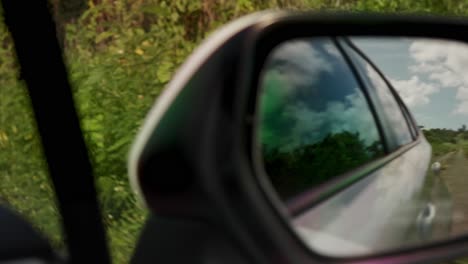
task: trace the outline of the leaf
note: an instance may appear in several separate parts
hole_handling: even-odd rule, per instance
[[[179,18],[179,14],[174,12],[174,14],[173,12],[170,16],[172,20],[173,21],[177,21]]]
[[[107,152],[112,152],[116,150],[129,143],[131,139],[130,137],[123,137],[117,141],[107,149]]]
[[[182,13],[186,11],[186,9],[184,4],[183,2],[185,1],[183,1],[177,0],[179,1],[175,1],[176,9],[177,7],[178,11]]]
[[[97,44],[106,39],[114,35],[113,33],[108,31],[105,31],[96,36],[95,40],[95,44]]]
[[[160,5],[147,5],[143,7],[142,6],[141,11],[148,14],[158,15],[156,16],[166,17],[170,15],[171,14],[171,10],[166,6]]]
[[[134,52],[136,52],[134,53],[141,56],[145,53],[144,52],[141,48],[136,48]]]
[[[84,130],[88,132],[98,131],[102,129],[102,125],[101,124],[98,120],[94,119],[84,119],[82,120],[82,124],[83,130]]]
[[[157,76],[159,80],[163,83],[165,83],[169,81],[171,76],[171,70],[173,65],[171,63],[167,62],[165,62],[160,65],[157,70]]]
[[[104,74],[106,74],[101,70],[95,70],[90,73],[90,74],[83,84],[84,87],[91,86],[91,87],[100,82],[100,80],[104,78]]]
[[[202,2],[200,1],[188,1],[188,4],[187,9],[190,13],[191,12],[201,9],[202,7],[201,8]]]
[[[97,183],[98,187],[102,194],[106,194],[110,192],[112,192],[112,188],[114,184],[112,179],[108,178],[110,177],[102,176],[104,177],[100,177],[97,179]]]
[[[145,34],[145,31],[144,30],[140,28],[136,28],[135,31],[135,32],[137,36],[141,36]]]
[[[103,142],[104,138],[102,134],[98,133],[92,133],[91,136],[92,141],[93,141],[98,148],[102,148],[104,147],[104,143]]]

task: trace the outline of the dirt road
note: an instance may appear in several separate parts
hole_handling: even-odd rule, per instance
[[[468,232],[468,160],[461,149],[440,163],[448,167],[440,173],[440,177],[444,183],[451,195],[453,205],[452,218],[452,228],[451,235],[454,236],[460,235]]]

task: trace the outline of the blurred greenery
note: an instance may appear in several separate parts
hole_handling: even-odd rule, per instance
[[[458,150],[458,142],[461,135],[459,131],[448,129],[443,129],[437,128],[435,129],[424,129],[423,132],[426,138],[432,146],[432,154],[434,158],[438,158],[450,152]]]
[[[69,69],[69,74],[87,143],[91,155],[105,223],[110,241],[114,263],[127,263],[135,244],[135,240],[146,215],[146,211],[138,206],[128,184],[126,164],[128,150],[147,112],[176,69],[203,39],[216,28],[240,16],[259,10],[271,8],[283,8],[296,9],[426,13],[446,15],[466,15],[468,11],[468,2],[452,0],[274,0],[201,0],[197,1],[181,0],[90,0],[86,2],[74,0],[75,4],[63,5],[63,0],[50,0],[58,24],[57,28]],[[2,180],[0,184],[0,200],[14,208],[33,222],[37,228],[51,238],[57,247],[63,247],[63,240],[60,229],[59,218],[33,118],[28,97],[18,74],[18,67],[14,58],[10,36],[2,23],[0,28],[0,170]],[[438,153],[442,153],[451,147],[451,141],[442,141],[433,145]]]
[[[322,140],[314,144],[304,145],[288,151],[282,151],[276,148],[272,150],[268,150],[264,146],[264,163],[265,169],[279,195],[285,200],[306,190],[313,186],[323,183],[335,176],[342,174],[360,166],[373,159],[380,157],[384,154],[380,142],[376,142],[367,147],[363,140],[360,137],[358,133],[353,133],[346,131],[328,135]]]

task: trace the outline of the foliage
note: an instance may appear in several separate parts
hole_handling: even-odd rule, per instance
[[[456,138],[459,132],[453,130],[436,128],[437,129],[433,129],[425,130],[423,132],[427,140],[432,143],[442,143],[446,142],[456,144]]]
[[[435,129],[424,129],[423,132],[426,138],[432,146],[433,157],[439,157],[449,152],[457,150],[457,145],[460,141],[460,137],[464,135],[459,132],[454,130],[448,129],[441,129],[437,128]]]
[[[312,186],[320,184],[337,176],[353,169],[371,160],[383,155],[383,152],[378,141],[367,148],[365,144],[360,138],[358,133],[353,133],[345,131],[340,133],[327,135],[322,141],[314,144],[301,146],[290,151],[281,151],[276,149],[264,151],[264,164],[266,171],[279,194],[286,199],[298,194]]]
[[[466,126],[464,123],[458,130],[458,132],[462,132],[462,133],[466,131]]]
[[[310,0],[306,2],[316,8],[332,10],[341,10],[367,12],[383,12],[387,13],[391,12],[400,13],[413,13],[426,14],[449,15],[453,16],[466,15],[467,11],[468,3],[462,0],[424,0],[420,1],[404,0]]]
[[[79,9],[78,13],[68,6],[61,6],[61,0],[52,0],[57,18],[59,34],[63,31],[63,47],[86,141],[91,155],[105,223],[109,235],[114,263],[127,263],[146,214],[136,203],[127,181],[126,159],[130,145],[150,107],[177,68],[189,54],[210,32],[234,18],[259,10],[273,8],[391,12],[416,12],[461,15],[468,13],[466,1],[444,0],[430,0],[420,1],[398,0],[391,1],[373,0],[204,0],[197,1],[179,0],[90,0],[84,5],[78,1],[72,1]],[[11,39],[2,23],[0,27],[0,136],[0,170],[2,177],[0,184],[0,199],[28,218],[59,247],[63,245],[58,214],[28,99],[23,84],[19,79],[16,62],[13,55]],[[328,148],[321,144],[306,147],[293,153],[272,153],[271,160],[279,159],[285,166],[279,169],[278,177],[286,174],[286,169],[292,169],[298,175],[304,175],[311,167],[321,175],[315,179],[302,179],[306,181],[322,181],[332,173],[340,173],[340,168],[352,167],[369,158],[369,150],[364,150],[353,134],[348,133],[326,137],[327,144],[335,144],[337,148]],[[437,151],[443,153],[450,148],[452,134],[446,131],[428,132],[427,137]],[[315,155],[334,157],[324,160],[317,158],[310,164],[300,161]],[[291,189],[302,182],[290,182]],[[72,11],[61,15],[61,10]]]

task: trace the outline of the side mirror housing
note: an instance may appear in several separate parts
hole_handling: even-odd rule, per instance
[[[292,206],[281,197],[265,167],[258,131],[261,120],[259,115],[262,77],[264,68],[273,49],[282,43],[298,39],[331,38],[338,49],[327,54],[344,54],[345,45],[341,45],[343,36],[372,37],[419,37],[448,40],[468,43],[468,23],[463,20],[442,18],[377,15],[292,13],[286,12],[264,12],[239,19],[216,33],[196,50],[174,77],[149,114],[145,124],[134,145],[129,162],[129,172],[132,185],[142,201],[154,214],[175,219],[186,218],[195,219],[215,225],[247,255],[259,263],[362,263],[377,262],[400,263],[433,263],[468,254],[467,236],[429,242],[419,241],[411,247],[389,248],[385,251],[363,250],[364,254],[341,256],[326,255],[307,245],[293,223],[298,217],[327,203],[335,213],[322,226],[332,226],[332,221],[345,217],[345,213],[356,217],[364,215],[378,204],[360,206],[360,211],[349,209],[352,202],[359,199],[367,201],[402,201],[400,206],[382,203],[397,214],[393,219],[401,220],[406,226],[420,221],[423,226],[411,227],[424,236],[430,233],[431,221],[437,218],[434,206],[413,208],[405,207],[403,198],[410,197],[420,189],[428,168],[436,174],[440,172],[440,164],[429,165],[430,147],[417,126],[408,126],[408,142],[399,145],[397,133],[387,132],[392,129],[391,120],[382,121],[376,130],[383,143],[360,147],[366,138],[360,138],[356,131],[320,138],[334,144],[340,136],[353,144],[335,146],[345,149],[352,146],[363,151],[356,152],[372,165],[350,162],[349,167],[314,185],[296,197],[297,207]],[[403,177],[398,165],[388,165],[418,145],[423,146],[418,152],[413,150],[411,160],[399,159],[408,168],[419,172],[413,177]],[[357,237],[367,239],[366,235],[378,237],[387,226],[360,233],[351,226],[340,226],[336,228],[340,234],[356,232]],[[415,123],[411,114],[394,90],[390,89],[390,97],[394,97],[405,121],[396,125],[403,126]],[[319,144],[315,140],[298,153],[314,157]],[[273,150],[271,155],[286,164],[293,164],[297,156],[279,155]],[[380,169],[385,167],[394,175],[376,184]],[[378,96],[376,91],[363,94],[364,102],[375,101]],[[307,222],[314,226],[324,214],[312,214]],[[410,193],[398,197],[392,188],[409,189]],[[374,103],[371,117],[384,116]],[[351,69],[353,75],[364,74],[366,67]],[[381,85],[391,86],[381,72],[375,74],[382,78]],[[332,151],[322,151],[337,161],[339,155]],[[412,162],[420,154],[424,155],[425,161],[416,164]],[[361,248],[356,241],[345,241],[352,248]],[[351,65],[352,56],[343,56],[342,61]],[[335,167],[350,160],[343,155]],[[326,241],[343,241],[336,237],[327,235]],[[313,240],[320,239],[319,232],[310,232]],[[299,133],[296,138],[307,142],[307,136]],[[324,103],[321,108],[345,109],[328,105]],[[384,222],[392,217],[382,214],[380,219]],[[277,85],[280,92],[287,88],[283,85]],[[367,225],[362,221],[356,221],[355,225]],[[327,243],[326,248],[340,247]],[[366,80],[357,80],[363,87]],[[315,169],[304,173],[316,174]],[[327,46],[323,45],[318,49],[327,50]],[[289,112],[288,108],[276,116]],[[333,98],[334,94],[329,91],[328,97]],[[370,195],[360,197],[359,192]],[[315,115],[315,120],[319,120],[320,115]],[[344,78],[341,74],[334,79]]]

